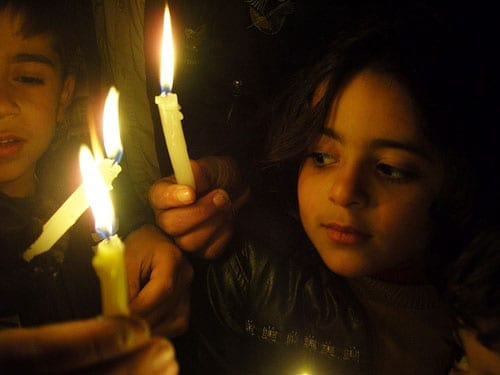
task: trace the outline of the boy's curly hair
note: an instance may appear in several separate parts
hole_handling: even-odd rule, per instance
[[[45,34],[53,38],[53,46],[60,58],[63,70],[62,72],[64,76],[72,69],[73,61],[78,49],[78,31],[77,22],[79,18],[77,14],[79,7],[77,6],[78,2],[73,0],[52,0],[48,1],[40,0],[0,0],[0,10],[6,10],[11,13],[13,17],[17,16],[21,17],[22,23],[21,33],[26,37]]]

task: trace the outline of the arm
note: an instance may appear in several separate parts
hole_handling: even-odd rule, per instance
[[[131,312],[140,316],[148,321],[154,333],[171,337],[179,335],[187,329],[190,305],[190,285],[192,280],[193,272],[191,265],[177,246],[156,227],[150,224],[146,224],[134,231],[125,239],[126,251],[126,262],[129,286],[130,308]]]
[[[153,332],[171,337],[179,335],[187,329],[190,309],[190,286],[194,272],[181,249],[210,259],[219,255],[227,244],[233,232],[234,211],[242,206],[249,196],[248,189],[244,188],[236,164],[230,158],[205,158],[197,162],[192,162],[197,190],[176,184],[173,176],[159,181],[152,186],[150,193],[150,198],[157,222],[165,233],[155,226],[146,224],[129,234],[126,239],[126,260],[129,284],[130,308],[132,312],[146,319],[151,325]]]

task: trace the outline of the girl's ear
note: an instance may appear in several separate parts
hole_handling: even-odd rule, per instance
[[[73,96],[75,85],[75,79],[74,75],[69,74],[71,75],[67,75],[64,81],[62,89],[60,94],[59,101],[57,116],[57,121],[62,121],[67,108],[71,102]]]

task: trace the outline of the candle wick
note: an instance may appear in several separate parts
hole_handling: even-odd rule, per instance
[[[119,150],[116,154],[112,160],[113,160],[113,165],[118,164],[119,164],[121,160],[123,155],[123,151],[121,150]]]
[[[106,230],[99,229],[101,228],[96,228],[96,232],[98,236],[99,236],[101,240],[105,240],[110,238],[108,237],[112,237],[111,236]]]
[[[164,96],[170,93],[171,91],[171,87],[169,85],[165,84],[166,85],[161,85],[160,89],[161,95],[162,96]]]

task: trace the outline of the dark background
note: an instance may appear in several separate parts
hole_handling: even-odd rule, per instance
[[[169,0],[178,55],[173,89],[178,95],[184,116],[183,125],[190,156],[195,159],[205,155],[230,154],[239,158],[245,168],[253,159],[262,139],[263,131],[261,117],[275,95],[283,89],[295,71],[315,61],[336,33],[369,9],[373,2],[338,0],[295,0],[295,11],[286,17],[282,26],[276,34],[265,33],[252,25],[248,5],[242,0]],[[499,207],[498,191],[500,187],[498,131],[500,114],[499,75],[499,16],[494,6],[485,2],[453,2],[419,1],[432,7],[456,33],[459,52],[455,68],[457,81],[463,84],[463,100],[456,104],[463,107],[463,127],[457,127],[457,131],[464,132],[469,141],[463,153],[470,161],[478,181],[477,195],[480,199],[477,209],[482,215],[495,220]],[[148,94],[151,99],[151,114],[155,122],[156,144],[161,170],[164,175],[171,174],[171,169],[162,134],[158,111],[153,99],[159,92],[158,64],[159,60],[157,49],[165,0],[147,0],[145,12],[145,52],[147,59]],[[92,28],[91,6],[89,1],[74,3],[80,17],[81,35],[84,41],[85,53],[92,62],[98,63],[98,53]],[[188,28],[197,32],[197,41],[188,40],[185,33]],[[401,5],[401,2],[377,1],[389,9]],[[90,71],[98,77],[99,71],[98,64],[90,65]]]

